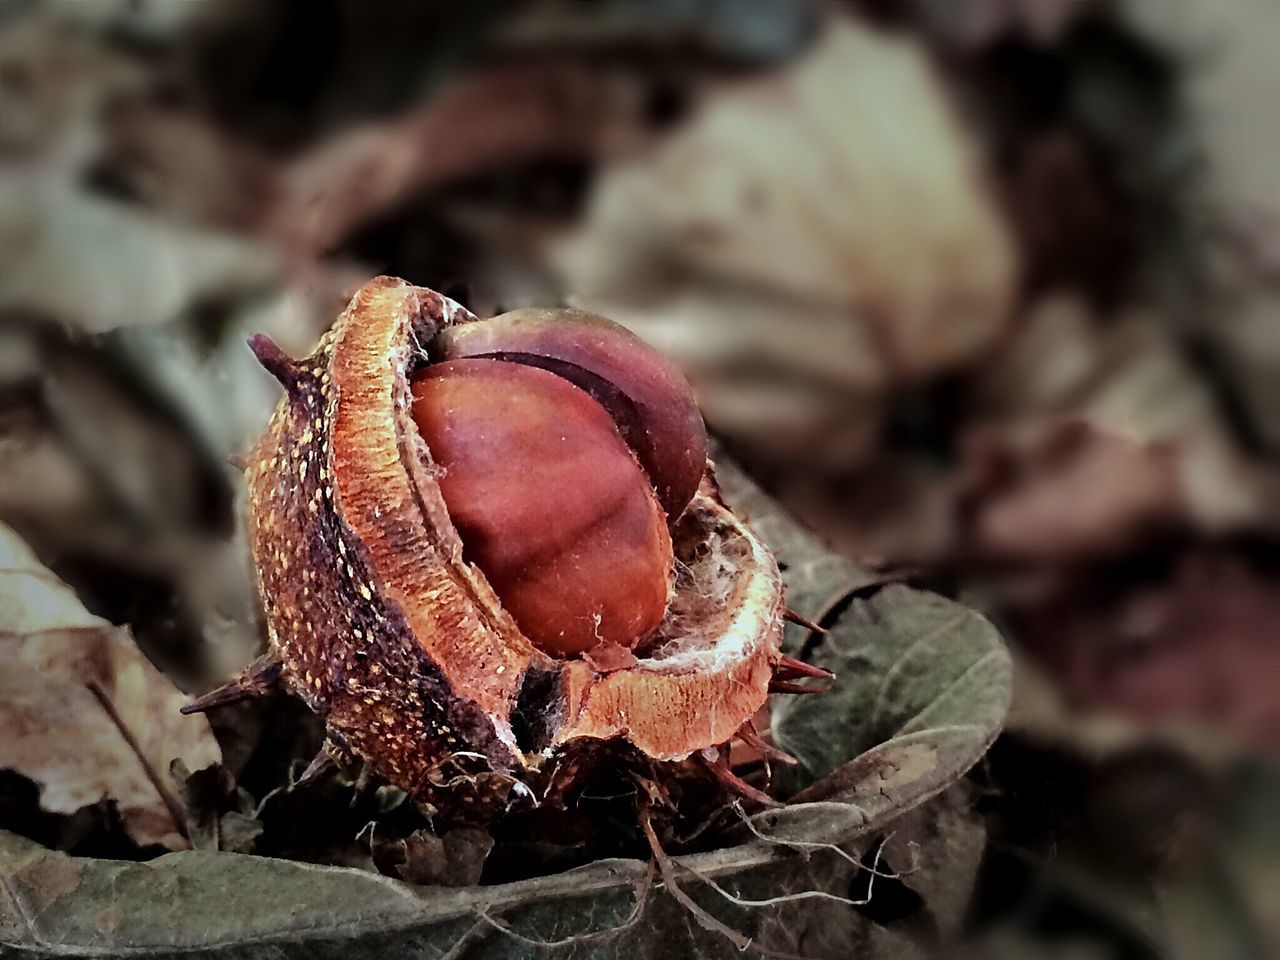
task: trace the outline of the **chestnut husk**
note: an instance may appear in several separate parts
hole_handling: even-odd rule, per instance
[[[266,622],[269,650],[239,677],[191,703],[189,710],[205,710],[283,686],[325,719],[328,754],[341,761],[355,759],[450,819],[481,822],[499,815],[518,799],[555,800],[572,787],[581,769],[598,768],[601,754],[670,766],[729,742],[764,704],[778,663],[785,604],[775,557],[719,499],[710,463],[704,484],[671,529],[679,574],[664,624],[636,649],[636,663],[611,668],[586,658],[559,660],[538,650],[523,636],[479,570],[468,563],[436,483],[437,469],[411,415],[410,375],[430,360],[430,344],[442,330],[477,318],[438,292],[381,276],[361,287],[310,357],[294,361],[263,337],[250,346],[287,392],[246,460],[251,550]]]

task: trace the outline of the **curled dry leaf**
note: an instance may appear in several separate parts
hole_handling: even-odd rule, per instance
[[[556,254],[570,291],[582,304],[627,324],[684,361],[700,385],[710,420],[735,404],[716,400],[755,365],[767,368],[774,389],[757,394],[771,420],[755,429],[776,434],[776,421],[810,422],[828,406],[847,422],[858,398],[901,378],[923,375],[970,359],[996,339],[1007,320],[1015,274],[1012,245],[982,186],[967,139],[918,46],[836,19],[814,49],[787,71],[723,91],[655,153],[605,173],[585,223]],[[777,384],[795,382],[782,396]]]
[[[256,144],[243,141],[202,115],[144,104],[128,106],[110,121],[108,156],[112,171],[154,204],[181,211],[201,221],[261,233],[299,259],[326,253],[377,218],[389,215],[414,196],[458,178],[531,159],[588,157],[602,151],[637,124],[624,105],[588,68],[565,60],[544,60],[490,68],[450,84],[396,116],[343,130],[279,165]]]
[[[52,17],[26,16],[10,7],[0,35],[0,73],[13,80],[0,85],[0,112],[6,119],[0,135],[0,156],[17,167],[71,169],[82,163],[100,141],[94,122],[106,104],[137,92],[144,78],[137,64],[117,49],[98,42]]]
[[[422,829],[396,842],[403,859],[396,867],[396,871],[404,881],[416,884],[454,886],[471,886],[479,883],[485,860],[495,844],[487,832],[474,828],[458,828],[447,832],[442,838]]]
[[[1011,36],[1028,38],[1040,44],[1051,44],[1058,40],[1083,11],[1094,4],[1094,0],[977,0],[960,4],[927,0],[912,5],[922,20],[941,41],[962,49],[981,47]]]
[[[246,853],[252,851],[256,840],[263,832],[262,822],[255,817],[256,805],[248,791],[238,785],[229,771],[219,763],[194,772],[189,771],[179,758],[170,763],[170,774],[178,786],[184,807],[188,838],[194,848]]]
[[[222,671],[219,659],[250,656],[260,641],[252,582],[244,566],[242,541],[227,541],[224,532],[232,521],[235,491],[226,476],[225,455],[240,446],[245,423],[257,429],[262,406],[250,411],[251,400],[268,392],[255,370],[202,361],[194,323],[116,333],[90,343],[40,323],[0,324],[0,387],[0,516],[18,528],[39,555],[57,558],[58,570],[94,610],[112,622],[129,622],[137,645],[156,663],[186,684],[199,684],[202,670]]]
[[[142,846],[159,843],[174,849],[187,846],[184,819],[168,766],[175,758],[196,769],[218,762],[222,756],[204,717],[182,717],[177,710],[186,700],[139,652],[126,629],[116,627],[86,611],[69,588],[40,564],[29,549],[10,528],[0,525],[0,730],[0,768],[11,768],[41,785],[41,805],[51,812],[68,814],[104,799],[116,802],[129,835]]]
[[[956,528],[967,555],[1011,560],[1052,562],[1125,550],[1154,528],[1185,525],[1214,534],[1271,525],[1267,471],[1241,453],[1201,377],[1193,370],[1156,318],[1132,313],[1106,325],[1074,297],[1053,297],[1043,300],[984,370],[975,395],[984,419],[964,436],[960,479],[954,489],[964,526]]]
[[[568,61],[547,60],[493,68],[457,82],[397,118],[340,133],[282,169],[263,219],[263,228],[291,249],[308,253],[325,252],[357,228],[391,211],[408,198],[441,183],[514,162],[546,158],[572,158],[594,155],[632,122],[624,106],[588,69]]]
[[[1280,274],[1280,176],[1272,160],[1280,140],[1276,124],[1259,124],[1256,118],[1272,115],[1274,92],[1280,79],[1280,62],[1273,54],[1280,37],[1280,18],[1274,8],[1261,8],[1244,0],[1223,0],[1211,5],[1188,5],[1175,11],[1160,3],[1134,2],[1122,6],[1126,16],[1178,58],[1187,101],[1202,146],[1203,202],[1196,239],[1205,245],[1204,257],[1213,267],[1213,302],[1193,316],[1197,329],[1213,347],[1257,437],[1273,454],[1280,445],[1280,339],[1276,333],[1280,299],[1276,281]]]
[[[1181,509],[1173,450],[1102,430],[1082,421],[1047,425],[1019,443],[1010,438],[971,437],[962,507],[969,515],[971,544],[985,556],[1001,559],[1053,561],[1126,549],[1150,529],[1177,519]]]
[[[1272,679],[1280,665],[1280,648],[1274,628],[1279,610],[1275,575],[1223,553],[1202,550],[1186,555],[1165,579],[1115,595],[1101,589],[1083,597],[1067,598],[1021,613],[1030,649],[1057,682],[1072,705],[1135,718],[1156,729],[1197,723],[1207,731],[1227,732],[1236,743],[1271,752],[1280,744],[1280,703],[1274,695]],[[1023,723],[1043,719],[1027,711]]]

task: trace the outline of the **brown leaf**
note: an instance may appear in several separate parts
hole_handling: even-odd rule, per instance
[[[1176,519],[1181,511],[1175,464],[1169,450],[1075,421],[1046,427],[1019,447],[1007,439],[970,445],[974,447],[966,483],[973,488],[967,496],[973,548],[985,555],[1004,559],[1055,560],[1125,548],[1150,526]]]
[[[1280,703],[1274,695],[1274,678],[1280,666],[1280,648],[1275,629],[1280,607],[1275,576],[1227,555],[1202,550],[1187,554],[1167,580],[1108,596],[1105,589],[1065,598],[1025,612],[1024,634],[1037,658],[1050,671],[1073,705],[1116,713],[1154,727],[1197,725],[1231,735],[1237,742],[1272,751],[1280,744]]]
[[[826,312],[835,329],[813,344],[794,336],[788,352],[810,352],[809,365],[837,371],[838,380],[879,378],[926,373],[969,359],[992,342],[1004,327],[1013,287],[1014,256],[1010,241],[983,191],[969,141],[919,46],[837,19],[814,49],[787,71],[722,92],[655,154],[606,174],[585,225],[561,253],[569,289],[645,334],[670,331],[670,311],[701,315],[707,325],[737,322],[736,311],[716,308],[739,297],[767,313],[778,331],[792,330],[809,312]],[[718,361],[692,350],[683,358],[697,366]],[[886,127],[882,110],[894,103],[894,124]]]
[[[284,168],[278,180],[278,192],[264,215],[264,228],[292,249],[311,253],[327,251],[353,230],[403,204],[409,196],[448,181],[526,159],[591,156],[599,152],[609,138],[628,125],[626,111],[590,71],[568,61],[550,60],[492,68],[458,81],[402,115],[385,122],[369,124],[338,134]]]
[[[275,253],[261,244],[192,226],[85,190],[77,184],[48,177],[11,177],[0,184],[0,215],[6,222],[6,231],[0,238],[0,254],[6,262],[0,305],[50,316],[84,331],[98,333],[117,328],[160,325],[212,295],[245,294],[277,279],[280,265]]]
[[[231,773],[219,763],[191,773],[179,758],[170,763],[170,774],[179,788],[184,807],[188,838],[193,848],[245,853],[252,852],[257,838],[263,831],[262,823],[254,816],[256,806],[251,795],[237,784]]]
[[[961,477],[956,487],[968,552],[1003,559],[1052,562],[1107,553],[1130,546],[1154,526],[1184,524],[1213,534],[1272,525],[1268,472],[1242,452],[1222,418],[1205,383],[1179,351],[1158,317],[1134,312],[1107,323],[1074,297],[1045,297],[983,371],[975,396],[984,416],[962,439]]]
[[[486,831],[472,828],[459,828],[449,832],[442,838],[424,830],[417,831],[396,843],[401,849],[403,861],[395,867],[400,877],[408,882],[423,885],[468,886],[479,883],[484,863],[495,842]]]
[[[1059,40],[1070,26],[1094,0],[971,0],[964,3],[937,3],[924,5],[926,20],[944,41],[962,49],[983,46],[1011,36],[1019,36],[1047,46]]]
[[[1077,136],[1059,128],[1035,138],[1027,145],[1009,173],[1004,188],[1007,205],[1024,251],[1026,284],[1030,290],[1077,289],[1105,296],[1113,294],[1132,268],[1134,249],[1133,224],[1129,212],[1116,200],[1100,161],[1089,154]],[[1053,363],[1052,356],[1042,360]]]
[[[110,170],[157,208],[179,212],[193,221],[243,229],[254,226],[260,210],[270,199],[274,170],[268,158],[250,145],[236,141],[203,116],[144,103],[128,105],[106,119]]]
[[[10,528],[0,525],[0,724],[0,768],[12,768],[42,786],[41,805],[50,812],[69,813],[106,798],[117,804],[129,835],[141,845],[160,843],[175,849],[185,847],[183,815],[167,768],[176,757],[196,769],[220,761],[220,750],[204,717],[182,717],[177,711],[186,698],[138,652],[127,629],[116,627],[87,612],[69,588],[44,567]]]

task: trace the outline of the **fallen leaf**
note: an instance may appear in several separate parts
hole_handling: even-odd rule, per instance
[[[1004,561],[1058,561],[1125,550],[1151,529],[1175,524],[1185,513],[1178,485],[1176,453],[1171,449],[1102,430],[1082,421],[1046,424],[1019,443],[1014,437],[989,438],[979,435],[971,436],[961,506],[969,524],[967,547],[978,555]]]
[[[179,852],[145,864],[96,859],[72,859],[0,830],[0,945],[39,950],[46,944],[103,958],[146,955],[166,956],[198,949],[212,957],[238,957],[270,945],[289,956],[336,950],[353,959],[414,951],[447,957],[449,949],[514,960],[535,954],[539,944],[573,945],[573,957],[591,960],[627,955],[734,957],[742,955],[718,933],[700,926],[664,890],[650,890],[644,861],[607,859],[549,877],[485,887],[420,888],[361,870],[201,851]],[[680,879],[715,913],[765,950],[785,950],[816,958],[845,958],[856,945],[864,958],[920,958],[927,955],[906,936],[860,915],[843,902],[863,875],[858,858],[823,841],[821,850],[793,852],[774,839],[757,839],[727,849],[676,858]],[[25,881],[34,870],[42,877],[76,876],[75,890],[59,882],[52,896]],[[954,870],[970,858],[939,856],[941,869]],[[780,900],[759,905],[736,906],[727,899]],[[792,891],[825,891],[833,898],[790,896]],[[865,820],[868,831],[884,826],[881,816]]]
[[[139,64],[116,47],[100,43],[52,17],[21,15],[6,20],[0,35],[0,73],[20,80],[0,86],[0,112],[6,119],[0,138],[0,154],[9,162],[42,170],[53,168],[72,171],[85,161],[101,140],[96,126],[101,110],[111,101],[136,93],[145,75]]]
[[[270,202],[275,168],[266,156],[247,144],[237,141],[201,115],[147,103],[129,103],[106,118],[105,125],[109,141],[103,166],[149,206],[176,213],[191,221],[247,231],[256,225],[262,209]]]
[[[1146,729],[1197,724],[1231,734],[1238,742],[1273,752],[1280,744],[1280,711],[1270,681],[1280,667],[1280,647],[1274,628],[1279,611],[1275,577],[1242,561],[1203,548],[1185,555],[1168,575],[1150,583],[1127,586],[1104,584],[1017,612],[1028,648],[1054,677],[1071,704],[1088,709],[1115,712],[1142,723]]]
[[[1026,289],[1033,291],[1070,289],[1111,301],[1132,270],[1136,247],[1132,214],[1117,197],[1104,162],[1090,153],[1078,135],[1061,128],[1036,136],[1020,150],[1005,178],[1003,193],[1023,251]],[[1051,354],[1041,354],[1036,360],[1051,365],[1057,361]]]
[[[636,124],[623,103],[584,66],[565,59],[546,59],[478,71],[444,88],[400,116],[341,132],[285,166],[277,177],[276,191],[263,216],[265,230],[292,250],[313,254],[326,252],[355,229],[394,210],[415,194],[447,182],[512,163],[534,159],[588,157],[600,152],[608,140]]]
[[[251,795],[237,784],[230,772],[219,763],[191,773],[179,758],[170,764],[170,774],[179,787],[184,807],[188,835],[193,848],[245,853],[252,852],[257,838],[263,831],[263,825],[255,816],[256,805]]]
[[[1272,159],[1280,145],[1276,125],[1256,122],[1274,110],[1273,95],[1280,81],[1280,64],[1273,54],[1280,37],[1280,17],[1275,9],[1244,0],[1222,0],[1213,4],[1184,4],[1175,8],[1149,0],[1133,0],[1119,8],[1138,31],[1160,46],[1179,68],[1179,83],[1199,146],[1194,254],[1212,279],[1205,301],[1185,313],[1214,361],[1222,365],[1226,389],[1249,416],[1251,431],[1273,453],[1280,445],[1280,338],[1276,334],[1280,305],[1276,281],[1280,273],[1280,179]]]
[[[981,416],[961,437],[955,509],[962,522],[953,547],[965,556],[1050,563],[1108,554],[1132,547],[1153,530],[1185,525],[1214,534],[1273,526],[1269,472],[1244,454],[1225,423],[1206,383],[1187,361],[1158,317],[1134,312],[1107,322],[1073,297],[1044,298],[981,372],[975,393]]]
[[[420,830],[395,842],[403,861],[395,866],[396,872],[404,881],[417,885],[444,885],[448,874],[448,862],[442,839],[426,830]]]
[[[977,612],[939,596],[900,585],[889,585],[865,599],[854,599],[819,641],[809,659],[837,676],[835,688],[822,696],[795,696],[774,702],[772,731],[777,745],[800,761],[796,767],[776,772],[796,793],[793,799],[800,804],[842,802],[861,815],[886,803],[905,809],[934,794],[974,764],[998,734],[1010,704],[1012,673],[1011,659],[993,626]]]
[[[162,669],[193,688],[226,671],[228,661],[253,655],[261,641],[256,621],[257,603],[241,540],[227,538],[244,488],[224,461],[232,445],[231,431],[248,422],[235,415],[247,410],[258,382],[238,368],[196,364],[195,330],[138,333],[140,342],[122,332],[87,342],[37,322],[6,326],[0,350],[31,354],[28,364],[13,364],[0,401],[0,518],[14,526],[41,555],[56,558],[56,568],[89,609],[111,621],[129,623],[138,646]],[[222,432],[202,429],[208,421],[189,414],[197,401],[224,416]],[[269,406],[262,398],[257,411],[264,420]]]
[[[176,757],[199,768],[220,761],[220,751],[204,717],[182,717],[177,711],[187,698],[141,656],[128,632],[88,613],[66,585],[45,569],[12,530],[0,524],[0,726],[7,734],[0,742],[0,767],[13,769],[42,786],[41,804],[48,811],[68,814],[105,798],[116,802],[129,835],[142,846],[159,843],[174,849],[186,846],[184,819],[168,769]]]
[[[277,255],[259,243],[195,227],[88,191],[75,184],[47,177],[6,174],[0,181],[0,254],[7,266],[0,287],[0,306],[36,312],[93,333],[134,325],[156,325],[174,318],[203,298],[255,291],[281,274]]]
[[[472,886],[479,883],[485,860],[494,846],[493,838],[485,831],[474,828],[457,828],[440,837],[422,829],[395,843],[404,859],[395,868],[400,877],[407,882],[419,885]]]
[[[1042,45],[1050,45],[1061,39],[1066,30],[1091,7],[1097,6],[1095,0],[970,0],[964,3],[953,3],[946,0],[920,0],[911,5],[926,27],[943,42],[961,49],[975,48],[1013,37],[1023,37]]]
[[[937,371],[969,359],[991,344],[1005,326],[1015,278],[1011,242],[984,191],[969,141],[919,46],[834,17],[821,40],[789,69],[719,93],[654,153],[606,172],[584,224],[556,254],[573,297],[658,342],[673,336],[673,310],[688,327],[684,350],[675,349],[700,384],[740,364],[729,333],[740,335],[744,307],[786,343],[781,358],[759,351],[753,361],[799,383],[820,368],[839,401],[849,392]],[[723,358],[698,350],[703,337]],[[885,103],[894,104],[892,124],[885,121]],[[718,403],[707,397],[713,424]]]

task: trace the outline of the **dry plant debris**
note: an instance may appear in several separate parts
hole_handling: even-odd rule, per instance
[[[176,711],[187,700],[137,649],[127,631],[88,613],[69,588],[46,569],[10,528],[0,526],[0,715],[0,768],[13,769],[42,786],[41,803],[47,811],[68,814],[105,799],[117,805],[129,835],[142,846],[161,844],[175,850],[189,846],[188,827],[168,768],[175,758],[196,769],[221,761],[221,752],[204,717],[183,717]]]

